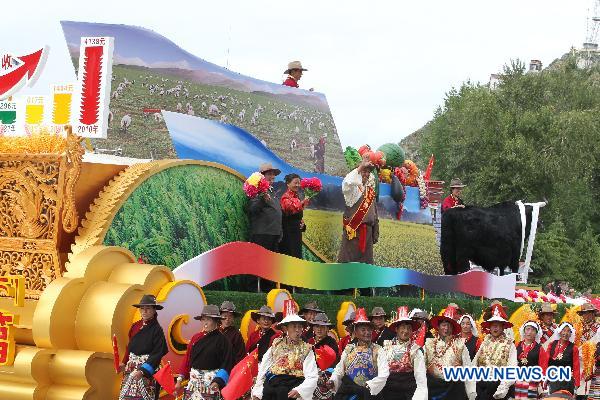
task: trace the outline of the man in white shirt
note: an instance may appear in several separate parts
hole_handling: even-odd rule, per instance
[[[342,191],[344,196],[346,207],[343,217],[343,225],[342,242],[337,262],[360,262],[374,264],[373,251],[373,245],[378,242],[379,232],[379,223],[376,206],[375,179],[371,173],[375,166],[364,157],[362,162],[358,167],[347,174],[342,183]]]

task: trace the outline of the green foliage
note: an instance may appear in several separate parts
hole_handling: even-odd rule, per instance
[[[360,163],[361,161],[361,157],[359,153],[358,154],[358,150],[350,146],[348,146],[344,152],[344,156],[348,169],[351,170],[355,169]]]
[[[424,129],[420,154],[435,154],[436,164],[433,170],[433,178],[447,181],[456,175],[468,184],[462,195],[467,203],[485,206],[508,200],[542,201],[545,197],[550,203],[540,212],[544,227],[539,234],[532,263],[533,273],[532,278],[539,281],[569,279],[579,290],[591,287],[596,291],[600,290],[600,280],[583,278],[585,276],[600,276],[600,258],[597,251],[599,245],[597,236],[600,231],[600,102],[600,68],[598,64],[588,69],[578,69],[574,58],[568,58],[558,66],[536,73],[525,73],[524,64],[515,60],[505,67],[499,86],[494,89],[468,82],[448,93],[442,107],[437,110],[433,119]]]
[[[386,166],[392,168],[398,167],[402,165],[405,159],[405,153],[401,146],[395,143],[386,143],[379,147],[377,151],[382,151],[385,155],[386,162]]]
[[[173,268],[202,253],[229,242],[248,240],[248,220],[245,212],[246,198],[243,192],[241,180],[228,172],[209,167],[190,165],[170,168],[151,177],[135,190],[117,214],[106,236],[104,244],[123,246],[132,251],[137,257],[141,256],[146,263],[161,264]]]

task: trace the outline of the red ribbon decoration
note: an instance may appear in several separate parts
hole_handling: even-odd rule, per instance
[[[116,335],[113,335],[112,339],[113,347],[114,361],[114,365],[116,373],[119,373],[120,360],[118,347]]]
[[[359,235],[358,233],[359,239],[359,249],[361,253],[365,253],[366,249],[366,245],[367,227],[364,223],[359,226]]]

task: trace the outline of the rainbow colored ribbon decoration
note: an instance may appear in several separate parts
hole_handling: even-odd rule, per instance
[[[289,285],[320,290],[338,290],[352,288],[379,287],[389,287],[397,285],[413,285],[432,292],[442,293],[449,292],[460,292],[479,297],[508,299],[514,301],[515,295],[516,275],[497,276],[483,271],[471,271],[460,275],[450,276],[443,275],[439,276],[429,275],[403,268],[382,267],[363,263],[322,263],[308,261],[272,252],[252,243],[242,242],[232,242],[213,249],[185,262],[173,271],[178,280],[191,280],[202,287],[223,278],[234,275],[249,274]]]

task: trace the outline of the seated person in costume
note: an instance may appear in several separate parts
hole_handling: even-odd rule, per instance
[[[383,352],[388,362],[390,376],[388,378],[385,386],[381,393],[383,400],[425,400],[428,398],[425,362],[423,351],[412,339],[412,333],[420,327],[419,323],[413,320],[408,317],[408,307],[404,306],[398,308],[396,319],[393,321],[389,328],[397,333],[393,339],[384,341]]]
[[[227,384],[230,372],[233,366],[233,356],[231,344],[218,328],[223,318],[220,314],[219,307],[215,305],[205,305],[200,315],[193,318],[201,321],[202,331],[193,336],[188,345],[186,353],[177,378],[176,389],[178,393],[181,389],[183,380],[189,377],[189,381],[184,390],[183,400],[192,400],[207,397],[219,398],[221,389]]]
[[[473,360],[473,365],[480,367],[494,367],[517,366],[517,352],[512,339],[506,336],[505,329],[512,328],[512,323],[509,322],[503,308],[500,304],[496,304],[492,307],[491,316],[482,323],[482,330],[487,334],[481,344],[480,347]],[[508,399],[508,392],[514,381],[505,380],[492,382],[484,381],[480,381],[476,383],[477,400]]]
[[[221,316],[223,317],[220,328],[225,337],[230,341],[234,358],[234,365],[244,358],[246,354],[244,341],[239,329],[234,326],[236,316],[240,316],[240,313],[236,311],[236,308],[233,302],[229,301],[224,301],[221,306],[220,309]]]
[[[373,246],[379,239],[379,223],[376,204],[375,179],[371,173],[375,166],[368,159],[367,154],[358,167],[347,174],[342,183],[342,190],[346,206],[343,216],[343,227],[341,248],[338,257],[338,262],[361,262],[374,264],[373,251]]]
[[[478,338],[478,333],[476,325],[474,320],[470,314],[464,314],[459,318],[458,322],[461,328],[460,338],[462,339],[469,352],[470,359],[473,359],[479,347]]]
[[[141,319],[132,325],[129,332],[129,342],[119,369],[124,373],[120,391],[119,399],[136,400],[151,400],[158,399],[160,387],[153,377],[159,367],[162,357],[169,352],[163,330],[157,320],[157,310],[162,310],[163,306],[157,304],[154,295],[144,295],[139,303],[132,306],[139,308]]]
[[[326,386],[332,371],[327,371],[332,365],[335,366],[339,361],[338,343],[336,341],[333,337],[329,335],[329,331],[333,326],[328,317],[325,313],[318,313],[310,324],[315,335],[307,341],[312,345],[315,351],[326,346],[332,349],[335,355],[331,365],[324,367],[325,371],[320,369],[319,374],[319,378],[317,387],[313,396],[314,399],[323,400],[333,398],[334,392]]]
[[[304,319],[295,314],[295,306],[291,300],[287,300],[284,311],[286,315],[279,324],[286,332],[285,337],[276,338],[264,356],[260,364],[256,382],[251,391],[252,399],[273,400],[284,400],[290,398],[312,400],[318,381],[318,368],[312,347],[301,339],[301,334],[306,324]]]
[[[540,357],[542,349],[540,343],[542,335],[542,330],[536,321],[529,320],[522,325],[519,329],[519,333],[521,340],[516,346],[517,350],[517,358],[519,366],[524,367],[540,366]],[[514,388],[514,400],[527,399],[537,399],[540,387],[540,382],[516,381]]]
[[[382,346],[384,341],[393,339],[396,336],[394,331],[386,326],[386,319],[388,316],[382,307],[377,306],[373,308],[371,313],[369,317],[374,326],[372,337],[372,341],[378,345]]]
[[[459,382],[461,381],[448,381],[444,380],[443,367],[471,366],[471,362],[468,351],[463,340],[456,336],[460,331],[460,326],[456,320],[458,315],[456,308],[450,306],[445,309],[443,316],[434,316],[430,321],[433,328],[436,332],[435,337],[426,339],[424,348],[427,379],[428,393],[429,397],[441,400],[448,400],[463,399],[467,397],[471,400],[476,397],[474,381]]]
[[[538,316],[540,323],[542,331],[542,335],[540,341],[542,345],[548,341],[558,326],[555,322],[555,316],[557,312],[553,309],[550,303],[543,303],[539,311],[538,312]]]
[[[450,186],[451,194],[444,199],[442,203],[442,213],[452,208],[464,208],[464,203],[460,197],[462,189],[467,185],[462,184],[461,180],[457,178],[451,180]]]
[[[339,350],[338,354],[341,354],[344,350],[346,346],[350,343],[355,341],[353,333],[354,329],[353,322],[355,318],[355,312],[352,312],[347,319],[342,322],[345,328],[347,335],[340,339],[338,346]]]
[[[409,314],[409,317],[419,323],[419,328],[413,332],[413,339],[419,346],[423,347],[426,339],[434,337],[430,330],[431,326],[430,327],[429,317],[428,313],[418,308],[414,308]],[[422,330],[425,330],[424,338],[421,339],[422,334],[421,333]]]
[[[258,324],[258,329],[251,333],[246,344],[246,352],[249,353],[258,347],[258,360],[261,361],[263,356],[269,348],[274,338],[282,335],[272,327],[275,322],[275,315],[270,307],[265,305],[260,308],[259,311],[250,313],[252,320]]]
[[[571,367],[572,377],[571,381],[562,381],[548,382],[549,392],[554,393],[563,390],[573,394],[580,385],[581,381],[580,358],[579,348],[575,344],[576,332],[574,327],[569,322],[563,322],[555,331],[553,335],[544,346],[540,363],[545,373],[549,366],[560,366]]]
[[[379,345],[372,343],[372,337],[373,323],[368,320],[364,307],[356,310],[356,317],[353,323],[354,327],[354,334],[357,342],[348,344],[342,353],[340,361],[335,368],[328,383],[328,387],[336,392],[335,399],[342,400],[351,398],[360,400],[376,398],[384,387],[389,374],[389,370],[387,360],[384,355],[380,354],[382,349]]]
[[[307,341],[314,336],[313,330],[310,324],[318,313],[323,313],[324,311],[319,308],[317,302],[312,301],[305,304],[299,311],[299,315],[308,322],[307,326],[303,332],[302,337],[303,340]]]

